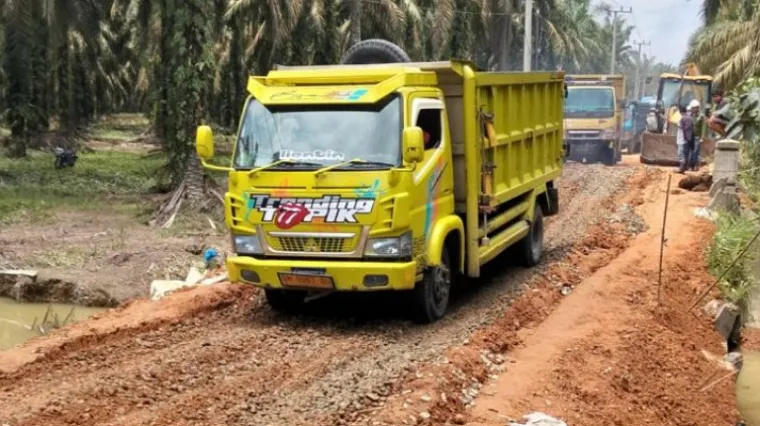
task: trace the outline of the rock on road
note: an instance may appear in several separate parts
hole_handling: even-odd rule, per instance
[[[498,259],[484,278],[458,293],[445,320],[430,326],[414,326],[397,308],[399,296],[359,297],[332,297],[316,301],[299,316],[284,316],[271,312],[256,289],[230,285],[179,293],[157,304],[139,301],[0,354],[0,424],[20,425],[292,425],[347,424],[370,405],[382,404],[388,394],[398,391],[397,380],[425,363],[437,362],[448,347],[461,344],[479,329],[495,321],[536,270],[507,267]],[[601,203],[613,195],[639,167],[627,164],[616,167],[568,164],[560,182],[561,214],[548,222],[546,263],[556,261],[596,221],[610,213]]]

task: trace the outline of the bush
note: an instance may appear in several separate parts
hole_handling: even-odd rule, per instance
[[[708,265],[711,273],[717,277],[723,274],[726,270],[745,248],[760,228],[760,222],[743,215],[738,216],[727,213],[720,213],[716,221],[717,230],[708,252]],[[753,275],[751,266],[758,255],[758,251],[756,247],[760,247],[760,242],[756,242],[755,247],[748,250],[744,256],[725,276],[719,284],[721,291],[726,299],[745,309],[747,296],[759,277]]]

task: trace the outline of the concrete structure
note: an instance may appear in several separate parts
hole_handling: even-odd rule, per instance
[[[722,140],[717,143],[715,156],[713,180],[715,182],[725,178],[728,184],[733,183],[735,186],[740,163],[740,142],[732,140]]]
[[[732,140],[723,140],[718,142],[716,146],[714,167],[713,168],[713,186],[710,191],[711,199],[708,207],[712,210],[727,210],[739,214],[740,212],[740,205],[736,187],[738,174],[740,163],[740,142]]]

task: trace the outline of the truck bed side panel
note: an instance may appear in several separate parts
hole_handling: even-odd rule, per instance
[[[489,74],[484,73],[477,76],[479,104],[483,112],[493,114],[493,122],[497,140],[488,142],[487,135],[483,136],[485,158],[479,158],[480,168],[484,163],[495,165],[490,183],[493,188],[491,206],[495,208],[526,192],[538,187],[558,176],[562,168],[562,143],[563,135],[562,120],[563,84],[561,80],[552,80],[546,77],[529,79],[536,75]]]
[[[452,133],[455,154],[464,153],[466,158],[455,162],[455,181],[460,182],[455,188],[456,200],[466,200],[466,219],[466,227],[468,246],[468,275],[478,277],[480,265],[495,255],[491,247],[482,247],[481,235],[488,235],[492,244],[514,230],[508,223],[500,229],[487,229],[478,213],[481,207],[490,207],[492,220],[497,221],[499,217],[511,216],[512,210],[526,207],[521,199],[544,191],[548,182],[557,178],[562,172],[562,161],[564,80],[561,74],[544,72],[540,73],[476,73],[473,85],[464,84],[466,99],[468,87],[473,87],[476,107],[464,110],[465,143],[475,145],[463,148],[456,148],[456,133]],[[480,113],[492,115],[492,139],[481,123]],[[487,165],[493,165],[489,176],[481,177]],[[484,193],[490,200],[487,205],[481,205],[481,197]],[[467,180],[468,172],[471,180],[474,175],[478,181],[476,186]],[[448,112],[453,115],[457,110],[453,109]],[[481,191],[471,191],[475,186]],[[522,212],[517,219],[524,218]]]

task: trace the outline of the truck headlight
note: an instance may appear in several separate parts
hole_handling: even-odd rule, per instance
[[[601,139],[606,140],[611,140],[616,139],[617,135],[617,132],[613,129],[607,129],[602,131],[601,135]]]
[[[412,232],[408,232],[399,237],[368,239],[364,255],[368,257],[391,258],[398,258],[411,257],[412,253]]]
[[[233,243],[236,253],[246,255],[251,255],[262,254],[263,252],[259,239],[257,235],[233,235]]]

